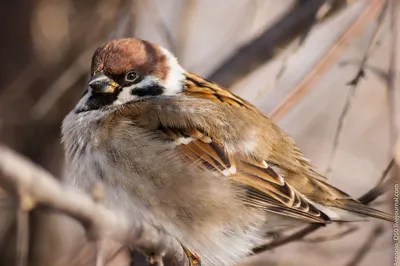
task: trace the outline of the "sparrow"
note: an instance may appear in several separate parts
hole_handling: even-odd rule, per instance
[[[392,221],[392,216],[364,205],[328,183],[326,178],[316,172],[291,138],[253,105],[218,85],[182,68],[172,53],[160,46],[140,39],[128,38],[109,41],[97,49],[92,58],[90,81],[82,97],[75,107],[65,118],[62,125],[62,141],[64,145],[67,175],[70,182],[84,189],[89,189],[101,181],[107,186],[104,203],[112,208],[122,210],[132,215],[132,219],[141,219],[168,233],[179,241],[189,256],[193,255],[204,265],[231,265],[251,253],[252,249],[263,243],[266,234],[278,227],[309,223],[327,224],[332,222],[353,219],[354,215],[365,216]]]

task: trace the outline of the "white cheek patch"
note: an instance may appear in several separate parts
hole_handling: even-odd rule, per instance
[[[179,65],[178,61],[175,56],[170,53],[169,51],[162,47],[160,47],[161,50],[164,54],[166,56],[169,69],[167,77],[164,83],[165,90],[164,95],[174,95],[179,93],[182,92],[183,88],[182,84],[184,79],[185,79],[184,72],[183,68]]]
[[[132,88],[128,87],[124,88],[122,90],[118,95],[117,100],[116,99],[113,103],[113,105],[121,105],[125,103],[130,102],[138,98],[137,96],[133,95],[132,96],[131,90],[132,92]]]
[[[134,84],[128,87],[124,87],[122,90],[118,95],[117,100],[113,102],[113,105],[121,105],[135,100],[139,98],[138,96],[132,94],[132,90],[137,89],[149,87],[160,84],[160,81],[155,78],[150,76],[146,76],[140,83],[136,84]]]

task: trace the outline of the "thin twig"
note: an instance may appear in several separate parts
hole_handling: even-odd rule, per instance
[[[311,238],[306,238],[302,239],[302,241],[312,243],[317,243],[335,240],[339,239],[356,231],[359,228],[356,226],[349,226],[348,228],[343,231],[330,235],[323,236]]]
[[[345,120],[348,114],[354,100],[357,88],[360,83],[361,79],[365,77],[365,66],[368,60],[371,55],[372,44],[373,44],[381,25],[388,6],[388,0],[384,3],[375,23],[373,32],[369,40],[358,70],[355,76],[348,84],[350,86],[349,91],[346,98],[344,106],[339,117],[337,126],[335,132],[331,151],[329,157],[327,167],[325,172],[325,176],[328,177],[332,170],[332,164],[337,154],[338,149],[341,135],[343,128]]]
[[[315,231],[324,225],[318,224],[310,224],[304,228],[288,236],[280,238],[264,245],[262,245],[253,249],[253,252],[257,254],[283,245],[301,239],[307,235]]]
[[[383,183],[388,175],[391,169],[393,168],[395,161],[394,157],[393,157],[388,164],[382,173],[381,178],[378,180],[377,185]]]
[[[355,94],[357,86],[356,84],[350,86],[348,94],[346,98],[344,107],[343,108],[339,117],[337,126],[335,132],[334,138],[331,151],[328,160],[328,162],[326,170],[324,176],[328,177],[332,170],[332,163],[334,159],[336,156],[339,144],[341,133],[343,129],[344,122],[346,118],[354,99]],[[361,77],[360,78],[365,75],[363,74],[359,76]],[[359,72],[362,73],[364,72]]]
[[[21,208],[18,208],[17,211],[17,265],[20,266],[26,266],[27,264],[29,248],[29,213],[25,210]]]
[[[308,5],[295,6],[290,10],[278,21],[265,31],[261,35],[239,49],[231,56],[224,61],[208,78],[228,88],[249,74],[269,60],[275,57],[282,50],[281,47],[289,44],[305,31],[303,30],[313,23],[316,14],[324,1],[311,1]]]
[[[381,0],[371,0],[362,12],[354,21],[333,46],[327,51],[325,56],[318,61],[311,72],[307,74],[289,94],[284,100],[280,102],[278,106],[273,109],[268,115],[275,120],[279,120],[311,90],[313,84],[315,84],[323,75],[323,74],[339,56],[342,50],[347,47],[347,44],[351,38],[354,38],[364,27],[376,14],[382,4]]]
[[[382,234],[384,230],[382,225],[377,225],[370,234],[369,236],[360,248],[356,253],[352,260],[345,265],[348,266],[354,266],[359,265],[359,264],[366,255],[370,251],[377,240]]]
[[[350,5],[352,1],[340,0],[331,0],[329,1],[325,1],[315,14],[313,22],[307,27],[305,27],[303,31],[297,38],[293,43],[294,45],[289,52],[290,53],[284,57],[283,63],[276,76],[276,83],[280,80],[282,76],[285,72],[290,62],[293,57],[300,49],[309,35],[311,31],[316,25],[326,21],[328,19],[337,15],[346,7]],[[307,5],[310,0],[298,0],[296,5],[300,6],[301,5]]]
[[[107,242],[102,239],[96,241],[96,266],[105,266],[106,262],[106,258]],[[99,182],[96,182],[91,190],[91,196],[94,202],[98,204],[103,202],[104,200],[105,188],[103,183]]]
[[[226,87],[231,87],[236,83],[250,74],[265,63],[278,55],[290,44],[301,35],[304,34],[304,30],[310,27],[314,22],[320,8],[324,5],[325,1],[311,1],[306,5],[295,5],[275,23],[256,38],[251,41],[247,44],[241,47],[233,54],[223,62],[216,69],[208,78]],[[341,10],[342,4],[337,5],[333,5],[331,10],[325,16],[320,16],[319,22],[324,21]],[[347,1],[341,0],[336,1],[347,4]]]
[[[96,242],[96,266],[105,266],[106,260],[106,241],[102,240],[100,240]]]
[[[398,11],[397,6],[397,0],[390,0],[390,36],[391,40],[389,53],[390,53],[389,59],[389,63],[388,72],[386,83],[387,93],[388,109],[389,127],[389,142],[390,146],[394,145],[397,137],[398,131],[396,124],[396,94],[395,96],[396,88],[397,64],[397,36],[398,38],[397,29],[397,15]]]
[[[382,179],[381,178],[382,182],[378,182],[373,188],[359,198],[359,201],[365,203],[363,202],[368,202],[368,203],[373,201],[384,193],[391,185],[395,177],[394,175],[389,179],[385,180],[388,175],[387,173],[385,176],[386,177]],[[393,167],[393,166],[394,165],[390,166]]]

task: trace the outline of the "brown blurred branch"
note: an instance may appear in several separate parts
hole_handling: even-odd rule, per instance
[[[313,21],[306,27],[304,29],[294,40],[296,40],[294,46],[290,52],[285,58],[283,63],[276,77],[276,81],[279,81],[282,76],[286,70],[292,57],[298,52],[304,43],[308,36],[311,31],[315,25],[324,21],[336,15],[343,9],[354,1],[348,0],[326,0],[320,7],[314,17]],[[295,4],[297,6],[305,5],[311,0],[297,0]]]
[[[387,179],[389,175],[389,173],[393,168],[395,160],[391,159],[389,163],[383,172],[381,177],[375,187],[370,190],[358,199],[360,200],[358,201],[365,202],[371,202],[384,193],[392,183],[392,179],[396,178],[393,175],[391,178]]]
[[[263,32],[260,36],[240,48],[232,55],[223,62],[208,78],[226,87],[229,87],[255,70],[267,61],[275,57],[279,52],[283,50],[282,47],[287,45],[310,30],[317,20],[321,21],[342,9],[343,5],[341,4],[338,5],[334,4],[325,15],[318,15],[320,8],[326,5],[325,0],[300,0],[295,3],[295,5],[274,24]],[[334,2],[342,2],[347,4],[347,1],[340,0]]]
[[[0,144],[0,183],[9,191],[18,195],[24,210],[27,211],[39,206],[48,207],[62,212],[74,218],[83,224],[87,231],[89,237],[100,240],[110,239],[142,251],[148,255],[150,260],[152,259],[159,264],[153,265],[164,265],[158,260],[154,260],[154,257],[163,257],[165,261],[174,262],[174,265],[190,265],[180,245],[175,239],[155,228],[141,221],[130,219],[124,214],[113,211],[105,207],[86,194],[76,188],[68,187],[62,187],[51,174],[30,162],[25,158]]]
[[[300,239],[322,227],[324,225],[318,224],[311,224],[306,227],[290,235],[283,237],[261,246],[257,247],[253,249],[254,253],[260,253],[283,245]]]
[[[369,236],[360,248],[356,253],[352,260],[348,263],[347,262],[346,266],[354,266],[359,265],[359,264],[368,252],[370,251],[377,240],[382,234],[383,233],[383,229],[382,225],[377,225],[370,234]]]
[[[17,225],[17,265],[20,266],[27,266],[29,247],[29,213],[25,210],[22,208],[20,208],[16,211],[18,212]]]
[[[317,243],[335,240],[338,239],[339,239],[356,231],[358,228],[359,227],[355,226],[350,225],[349,227],[344,230],[334,234],[330,235],[323,236],[311,238],[307,238],[301,239],[305,242],[312,243]]]
[[[398,129],[396,125],[396,91],[397,69],[397,50],[398,40],[397,42],[398,34],[398,18],[397,20],[398,12],[398,8],[397,0],[386,1],[390,3],[390,36],[391,40],[389,53],[390,53],[389,62],[388,73],[386,81],[387,97],[388,105],[389,129],[389,137],[390,145],[394,145],[398,134]]]
[[[373,0],[368,2],[368,3],[360,15],[356,18],[354,22],[342,35],[337,41],[315,65],[312,71],[304,77],[302,81],[288,94],[284,100],[279,102],[279,103],[268,115],[275,120],[279,120],[281,118],[297,104],[311,89],[313,84],[315,84],[323,75],[323,74],[341,54],[341,53],[347,46],[348,42],[358,34],[364,27],[368,23],[375,17],[381,7],[383,2],[380,0]]]

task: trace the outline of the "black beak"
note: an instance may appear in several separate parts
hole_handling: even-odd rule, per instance
[[[92,76],[88,84],[91,89],[96,93],[113,93],[115,90],[119,85],[114,81],[108,77],[102,72],[99,72]]]

